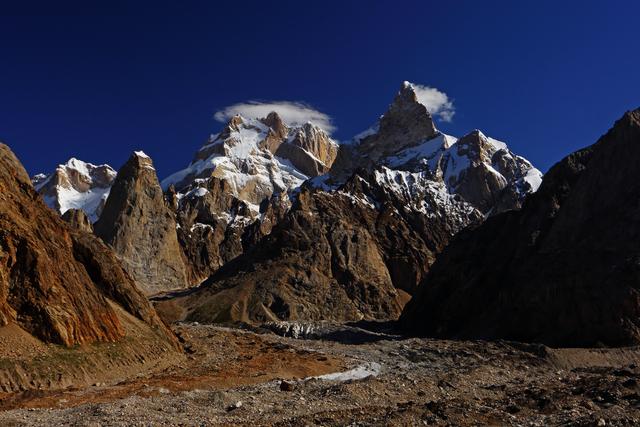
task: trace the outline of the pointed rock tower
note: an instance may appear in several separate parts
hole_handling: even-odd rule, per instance
[[[119,171],[100,219],[95,225],[95,233],[114,249],[121,259],[125,268],[134,278],[142,290],[149,295],[164,291],[186,287],[188,283],[188,275],[183,258],[183,254],[177,238],[174,214],[165,202],[161,188],[151,159],[142,152],[135,152]]]
[[[356,137],[352,144],[342,144],[330,172],[339,181],[343,181],[358,168],[371,168],[376,166],[380,160],[409,147],[415,146],[438,135],[432,116],[425,106],[419,102],[414,86],[405,80],[401,86],[393,101],[374,127]]]
[[[122,268],[113,253],[96,236],[69,228],[52,210],[48,209],[34,189],[24,168],[6,145],[0,143],[0,327],[15,325],[44,342],[71,346],[96,342],[115,342],[127,335],[126,318],[131,315],[140,320],[145,329],[156,331],[158,341],[172,346],[175,338],[160,320],[145,298]],[[0,383],[5,384],[8,378],[3,375]],[[8,348],[2,345],[0,356]],[[26,384],[27,389],[35,384]]]

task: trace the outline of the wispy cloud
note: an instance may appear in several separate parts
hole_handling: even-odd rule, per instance
[[[227,107],[215,113],[214,118],[221,122],[225,122],[235,115],[239,114],[247,118],[263,118],[273,111],[277,112],[285,123],[290,126],[300,126],[307,122],[311,122],[323,129],[328,133],[332,133],[336,128],[332,123],[331,117],[301,102],[277,101],[270,102],[248,101],[249,102],[235,104]]]
[[[452,100],[450,100],[447,94],[435,88],[416,84],[411,84],[413,87],[419,102],[425,106],[432,116],[438,118],[444,122],[451,122],[455,113],[455,107]]]

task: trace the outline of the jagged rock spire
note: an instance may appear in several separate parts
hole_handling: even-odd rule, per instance
[[[122,260],[125,267],[145,293],[150,294],[188,286],[188,277],[180,246],[177,239],[174,214],[165,202],[162,190],[158,181],[152,160],[142,152],[135,152],[119,171],[100,219],[95,225],[95,233],[113,248]]]

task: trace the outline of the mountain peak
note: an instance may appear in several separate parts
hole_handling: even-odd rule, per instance
[[[339,180],[343,180],[350,175],[351,171],[361,167],[368,168],[375,165],[382,159],[397,153],[407,148],[416,146],[439,135],[431,115],[425,106],[419,102],[413,85],[405,80],[389,106],[376,125],[354,138],[354,144],[341,148],[332,175]]]
[[[413,145],[434,137],[438,133],[431,115],[425,106],[419,102],[413,85],[408,82],[403,82],[399,91],[391,104],[380,120],[378,134],[382,138],[377,138],[389,145],[391,149],[398,149]]]
[[[0,244],[5,252],[0,277],[11,279],[0,281],[0,292],[3,296],[0,306],[0,324],[4,326],[12,322],[45,342],[71,346],[85,343],[118,341],[127,333],[118,306],[142,320],[169,339],[172,335],[162,324],[148,303],[136,288],[134,283],[122,270],[114,255],[96,238],[86,233],[72,231],[36,197],[26,172],[19,161],[7,146],[0,144],[0,187],[4,196],[0,202],[0,227],[3,231]]]
[[[152,172],[155,178],[155,170],[152,159],[142,151],[134,151],[129,158],[125,164],[118,173],[118,175],[125,175],[130,176],[135,175],[139,175],[144,172]]]
[[[241,115],[237,114],[232,117],[228,120],[227,127],[232,128],[230,129],[238,130],[239,126],[243,124],[244,123],[244,119]]]
[[[55,171],[49,174],[38,174],[31,179],[33,186],[43,197],[46,204],[60,214],[64,214],[69,209],[83,209],[91,221],[95,222],[100,214],[116,175],[116,171],[107,164],[95,165],[73,157],[65,163],[58,165]]]
[[[185,287],[188,283],[187,274],[175,232],[176,226],[174,215],[166,204],[151,158],[138,152],[134,152],[118,173],[101,215],[95,226],[95,233],[114,249],[122,261],[124,267],[135,280],[146,294]]]
[[[278,113],[274,111],[272,111],[264,118],[260,120],[262,123],[270,128],[270,135],[277,139],[285,138],[289,130],[288,128]]]

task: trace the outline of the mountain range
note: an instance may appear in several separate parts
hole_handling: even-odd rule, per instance
[[[95,166],[73,158],[50,174],[32,177],[32,185],[77,233],[94,234],[110,248],[141,291],[155,300],[155,307],[165,321],[242,322],[256,325],[282,321],[346,321],[399,319],[405,330],[432,336],[535,341],[558,345],[628,344],[638,342],[636,315],[633,257],[628,244],[634,224],[632,170],[639,113],[630,111],[597,144],[573,154],[554,166],[545,177],[527,160],[511,151],[506,144],[474,130],[459,138],[440,132],[410,82],[405,82],[375,125],[348,141],[338,142],[314,123],[290,126],[275,111],[260,119],[233,116],[218,134],[211,135],[185,168],[160,181],[150,158],[138,150],[117,173],[107,165]]]
[[[166,326],[175,322],[239,324],[273,330],[303,330],[306,324],[391,321],[398,333],[449,339],[513,340],[559,346],[624,346],[640,344],[640,286],[636,245],[639,214],[635,159],[640,155],[640,110],[628,112],[598,142],[562,159],[544,176],[527,160],[511,151],[507,144],[474,130],[459,138],[440,132],[410,83],[405,82],[375,125],[351,140],[339,143],[314,123],[290,126],[275,111],[260,119],[232,116],[222,130],[208,138],[187,167],[159,181],[152,159],[141,151],[135,151],[119,170],[71,159],[49,174],[30,178],[8,147],[0,144],[0,323],[13,367],[0,376],[0,388],[9,391],[87,384],[97,378],[119,380],[134,372],[155,372],[182,360],[181,343],[187,342]],[[52,380],[51,367],[65,373]]]
[[[313,122],[289,127],[275,111],[258,120],[234,115],[220,132],[211,136],[195,154],[189,166],[158,182],[151,160],[143,154],[134,154],[109,182],[97,180],[94,171],[105,169],[73,160],[45,178],[38,176],[32,180],[50,206],[62,213],[71,208],[84,210],[98,235],[113,248],[145,294],[152,295],[201,285],[193,294],[161,304],[176,318],[256,322],[279,320],[332,319],[336,320],[395,319],[416,289],[438,253],[459,230],[500,212],[519,208],[527,195],[538,189],[542,174],[523,158],[510,151],[506,145],[476,130],[458,139],[437,130],[429,110],[420,103],[412,84],[405,81],[378,123],[349,142],[338,143]],[[75,201],[87,200],[87,204],[69,202],[66,176],[78,177],[76,181],[95,185],[72,185]],[[109,196],[96,207],[98,193]]]

